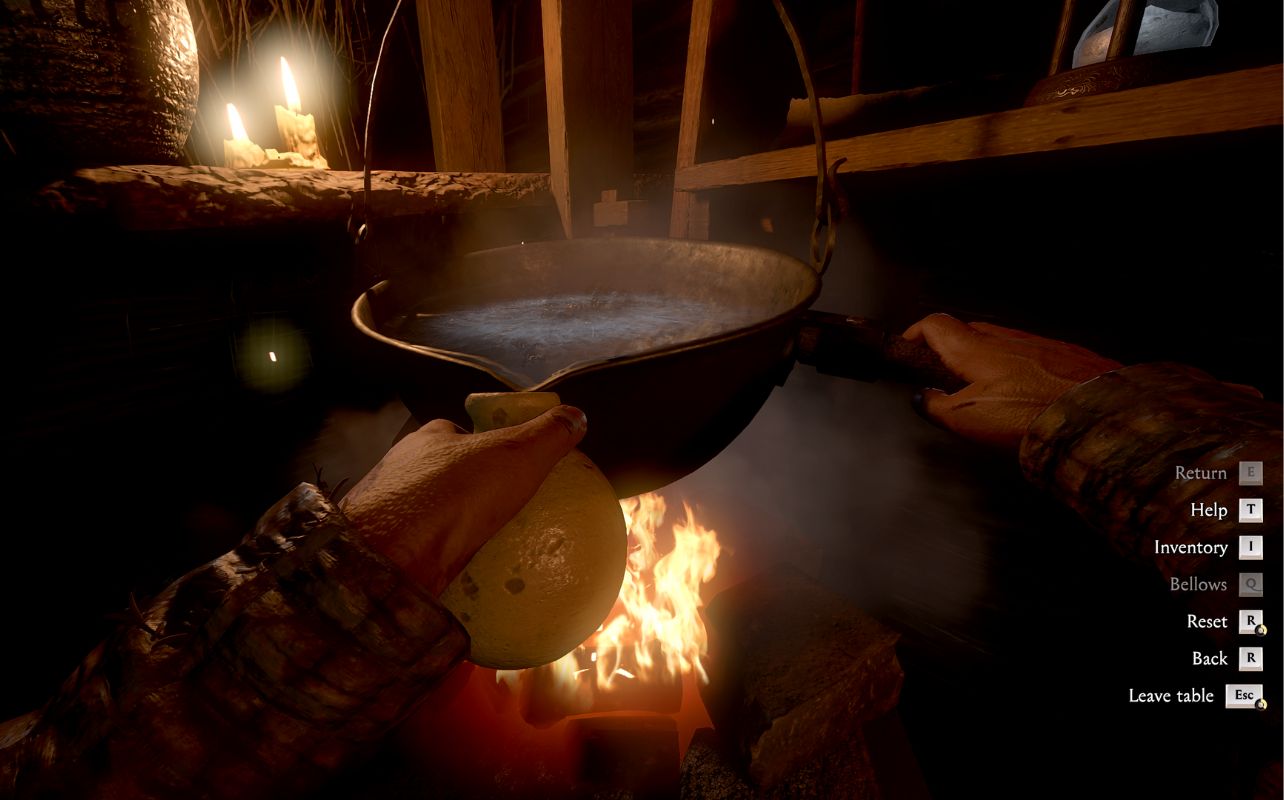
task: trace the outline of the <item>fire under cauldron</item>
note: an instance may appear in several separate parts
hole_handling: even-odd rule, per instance
[[[868,380],[887,376],[954,390],[960,383],[926,347],[887,333],[867,320],[809,311],[822,286],[817,272],[797,259],[764,248],[684,240],[616,238],[538,242],[471,253],[377,285],[359,297],[351,312],[355,326],[374,342],[406,405],[420,422],[440,417],[464,423],[464,399],[472,392],[550,390],[587,412],[590,432],[580,446],[603,470],[621,498],[644,494],[681,478],[712,459],[744,429],[798,360],[827,373]],[[427,739],[441,756],[427,772],[449,784],[452,765],[474,762],[480,741],[506,752],[523,751],[520,770],[496,755],[484,783],[489,797],[523,796],[533,788],[596,798],[598,789],[630,790],[619,796],[696,798],[752,795],[751,784],[773,796],[873,797],[886,779],[865,745],[866,738],[904,738],[894,714],[903,675],[894,651],[895,634],[788,568],[764,573],[722,594],[708,607],[710,669],[698,686],[694,674],[660,676],[645,684],[578,677],[626,664],[594,638],[554,664],[507,676],[477,669],[459,701],[446,704],[443,714],[408,724],[410,748]],[[812,680],[817,664],[849,663],[824,682]],[[697,730],[680,760],[679,728],[714,724]],[[454,790],[477,790],[471,771]],[[434,738],[436,728],[457,731],[448,743]]]
[[[469,393],[523,390],[553,391],[588,414],[591,429],[580,447],[601,467],[621,498],[651,491],[692,472],[715,456],[748,425],[776,385],[782,384],[797,360],[826,372],[869,380],[881,377],[906,378],[951,390],[959,383],[925,346],[909,343],[866,320],[807,311],[820,291],[820,276],[805,263],[776,251],[741,245],[669,239],[613,238],[538,242],[476,252],[373,287],[356,301],[351,314],[357,328],[382,346],[379,352],[411,413],[421,421],[442,417],[463,423],[463,400]]]

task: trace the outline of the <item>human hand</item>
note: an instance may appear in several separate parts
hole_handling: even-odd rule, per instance
[[[383,554],[421,583],[435,598],[464,567],[475,552],[531,499],[555,464],[585,436],[586,419],[580,410],[563,404],[523,424],[471,435],[447,420],[433,420],[399,441],[339,504],[352,525],[370,547]]]
[[[932,314],[910,327],[903,336],[909,341],[924,340],[951,370],[970,384],[951,395],[936,389],[925,389],[917,406],[920,413],[935,424],[980,443],[1015,451],[1032,422],[1067,390],[1123,365],[1079,346],[984,322],[966,324],[946,314]]]

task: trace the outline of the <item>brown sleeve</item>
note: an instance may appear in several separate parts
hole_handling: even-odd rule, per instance
[[[1281,408],[1190,367],[1160,363],[1121,368],[1070,390],[1034,422],[1020,446],[1021,467],[1031,482],[1046,489],[1104,532],[1118,552],[1155,565],[1171,589],[1173,579],[1199,578],[1232,581],[1225,592],[1182,593],[1191,611],[1208,615],[1230,615],[1233,626],[1239,602],[1236,579],[1238,571],[1276,572],[1272,568],[1253,565],[1278,563],[1277,539],[1267,536],[1267,562],[1241,562],[1238,558],[1238,537],[1242,534],[1272,534],[1280,531]],[[1227,544],[1225,556],[1158,554],[1156,543]],[[1259,524],[1238,523],[1239,499],[1263,498],[1266,522]],[[1238,464],[1242,461],[1263,461],[1265,486],[1239,486]],[[1192,514],[1192,503],[1227,508],[1226,519]],[[1181,480],[1176,474],[1179,466],[1188,471],[1205,470],[1215,478]]]
[[[434,681],[452,668],[467,652],[468,637],[455,619],[394,566],[362,545],[339,513],[314,486],[303,483],[264,515],[253,532],[235,550],[179,579],[138,613],[134,623],[94,650],[42,710],[0,725],[0,796],[227,797],[291,796],[310,789],[349,758],[372,745],[407,714]]]

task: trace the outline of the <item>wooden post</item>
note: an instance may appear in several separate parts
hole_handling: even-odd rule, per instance
[[[1146,5],[1146,0],[1120,0],[1115,22],[1107,54],[1107,60],[1112,60],[1133,55]]]
[[[705,77],[716,0],[694,0],[693,5],[687,56],[677,154],[676,171],[695,166],[701,127],[706,116]],[[708,239],[708,199],[687,191],[674,191],[670,220],[670,237]]]
[[[630,3],[598,0],[541,0],[550,154],[550,185],[567,237],[589,234],[593,229],[593,207],[604,190],[633,186],[633,140],[632,12]]]
[[[861,92],[864,42],[866,38],[866,18],[867,0],[856,0],[854,12],[852,67],[850,90],[853,95]]]
[[[504,146],[497,59],[490,3],[476,0],[416,0],[416,4],[428,99],[436,171],[505,172]]]
[[[1051,76],[1070,68],[1073,56],[1074,44],[1071,40],[1074,32],[1074,24],[1077,14],[1077,0],[1064,0],[1062,12],[1060,19],[1049,70],[1047,74]]]

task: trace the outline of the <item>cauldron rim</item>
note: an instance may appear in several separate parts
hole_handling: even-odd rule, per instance
[[[372,339],[406,352],[479,370],[515,391],[549,391],[565,380],[605,369],[654,360],[734,341],[780,325],[799,315],[814,303],[821,290],[821,279],[812,268],[793,256],[763,247],[735,243],[641,237],[613,237],[529,242],[469,252],[447,260],[451,262],[490,257],[529,248],[551,249],[592,247],[677,245],[696,250],[715,250],[746,253],[759,257],[767,256],[797,273],[802,282],[809,284],[803,298],[781,312],[754,323],[704,337],[673,343],[626,355],[584,360],[570,364],[531,386],[523,386],[500,364],[482,356],[415,344],[379,331],[369,297],[395,289],[394,279],[382,280],[361,294],[351,308],[351,321],[360,332]]]

